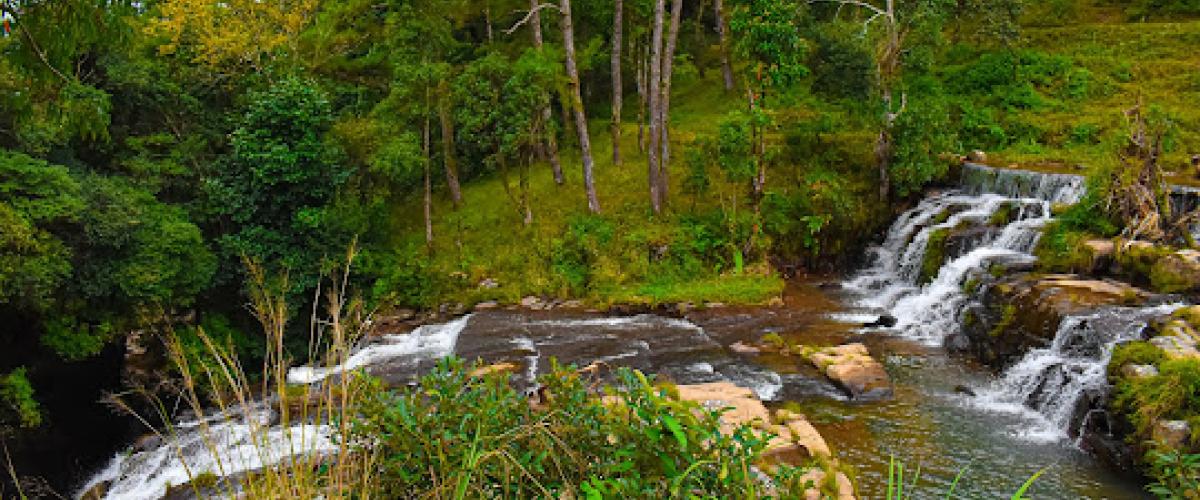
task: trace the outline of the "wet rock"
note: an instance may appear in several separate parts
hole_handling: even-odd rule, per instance
[[[967,308],[963,321],[963,334],[968,338],[971,352],[983,362],[997,368],[1008,365],[1031,349],[1048,346],[1054,337],[1063,318],[1088,312],[1103,307],[1116,305],[1129,306],[1142,305],[1154,298],[1153,294],[1126,283],[1107,279],[1090,279],[1068,274],[1049,275],[1020,274],[1008,276],[986,287],[980,297],[980,305]]]
[[[1183,250],[1163,256],[1152,265],[1150,272],[1150,279],[1152,287],[1157,291],[1165,293],[1193,292],[1200,291],[1200,251],[1194,250]]]
[[[1182,334],[1165,334],[1150,339],[1150,343],[1163,350],[1168,359],[1195,359],[1200,358],[1200,350],[1197,349],[1197,342],[1196,338]]]
[[[1137,379],[1157,376],[1159,373],[1158,369],[1152,365],[1136,364],[1125,364],[1120,371],[1122,377],[1130,379]]]
[[[509,374],[514,373],[520,370],[521,366],[515,363],[507,362],[502,362],[475,368],[469,372],[469,376],[473,378],[482,378],[493,374],[502,373]]]
[[[729,346],[730,350],[735,353],[753,355],[760,354],[763,350],[759,348],[739,341]]]
[[[971,397],[976,397],[976,392],[971,388],[965,385],[956,385],[954,389],[954,393],[960,394]]]
[[[1104,240],[1096,239],[1083,242],[1082,247],[1088,254],[1090,258],[1090,266],[1086,271],[1093,274],[1100,273],[1110,268],[1113,263],[1116,251],[1115,243],[1110,240]]]
[[[880,316],[873,322],[863,324],[863,327],[871,328],[878,327],[889,328],[894,327],[897,323],[897,319],[893,316],[884,314]]]
[[[482,311],[495,309],[499,307],[499,303],[495,301],[484,301],[476,304],[473,309],[476,311]]]
[[[803,449],[806,457],[831,457],[832,453],[826,441],[804,415],[784,409],[775,411],[775,417],[782,429],[778,433],[780,437]]]
[[[870,355],[865,345],[858,343],[854,343],[820,349],[809,357],[810,361],[828,377],[844,390],[855,401],[872,401],[890,398],[894,394],[891,382],[884,367]]]
[[[1154,423],[1152,433],[1152,438],[1155,443],[1166,448],[1179,450],[1187,446],[1191,436],[1191,429],[1188,422],[1180,420],[1159,420]]]
[[[81,494],[80,493],[79,500],[101,500],[105,498],[110,482],[103,482],[98,484],[97,484]]]
[[[810,481],[815,487],[804,492],[803,500],[821,500],[830,497],[824,493],[820,489],[827,481],[827,477],[830,473],[835,474],[836,496],[836,500],[855,500],[853,484],[844,473],[838,472],[828,472],[822,469],[816,468],[805,473],[798,481],[802,484]]]

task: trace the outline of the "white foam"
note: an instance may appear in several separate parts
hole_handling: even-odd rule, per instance
[[[384,335],[380,342],[369,345],[353,353],[344,363],[328,367],[295,367],[289,370],[287,379],[290,384],[310,384],[324,379],[330,376],[376,364],[386,360],[401,357],[441,358],[452,354],[459,335],[472,317],[468,315],[444,324],[424,325],[407,334]]]

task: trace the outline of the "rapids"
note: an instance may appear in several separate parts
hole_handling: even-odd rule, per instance
[[[1145,496],[1136,482],[1109,470],[1080,450],[1074,439],[1081,401],[1105,389],[1103,372],[1113,345],[1136,335],[1144,321],[1166,309],[1113,309],[1063,320],[1051,345],[1032,350],[998,376],[968,360],[947,355],[942,343],[959,329],[963,311],[974,299],[963,283],[988,271],[992,264],[1029,265],[1042,227],[1052,219],[1052,205],[1078,201],[1085,190],[1081,176],[1001,170],[966,164],[959,187],[932,194],[900,216],[870,253],[869,265],[837,287],[815,282],[792,283],[781,308],[709,308],[675,318],[649,314],[618,317],[575,311],[490,310],[408,332],[389,332],[358,348],[344,366],[293,368],[287,377],[292,384],[312,384],[351,370],[364,370],[395,386],[410,384],[444,355],[521,365],[515,384],[532,391],[552,359],[581,366],[596,362],[633,367],[683,384],[727,380],[748,387],[770,405],[799,404],[845,463],[855,465],[863,498],[882,497],[890,458],[924,467],[917,497],[938,496],[959,471],[967,470],[958,491],[981,497],[1009,496],[1027,477],[1044,467],[1048,470],[1029,493],[1036,497],[1136,498]],[[319,426],[271,427],[269,415],[251,411],[205,422],[230,434],[218,444],[220,460],[212,459],[211,447],[196,445],[198,422],[182,422],[177,436],[120,452],[87,485],[109,483],[107,498],[154,498],[168,486],[203,472],[228,475],[267,465],[307,448],[319,453],[327,443]],[[874,355],[886,364],[896,386],[896,398],[882,403],[855,403],[805,362],[773,354],[747,355],[729,349],[736,342],[756,342],[770,332],[800,344],[830,345],[852,340],[866,342]],[[966,227],[976,229],[960,241],[928,283],[919,283],[929,240],[936,230]],[[266,455],[235,459],[253,439],[265,440]],[[884,313],[898,319],[892,328],[863,328]],[[998,210],[1012,211],[1004,224],[990,224]],[[962,386],[972,388],[978,397],[959,395]]]

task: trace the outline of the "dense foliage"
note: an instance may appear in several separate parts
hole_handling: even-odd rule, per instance
[[[506,374],[495,373],[476,379],[459,359],[442,361],[414,390],[379,393],[362,404],[362,416],[354,422],[355,440],[375,444],[371,451],[379,455],[379,494],[386,497],[448,496],[557,497],[565,495],[588,498],[712,497],[753,497],[774,489],[776,498],[796,498],[806,487],[799,479],[801,470],[780,465],[768,485],[755,467],[770,436],[744,425],[731,433],[721,433],[720,412],[670,397],[670,387],[654,386],[643,374],[625,369],[617,374],[618,383],[610,395],[600,399],[588,389],[593,382],[566,367],[556,367],[540,378],[546,396],[540,408],[512,387]]]

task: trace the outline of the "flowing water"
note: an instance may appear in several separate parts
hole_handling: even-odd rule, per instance
[[[1036,498],[1143,498],[1138,483],[1106,469],[1078,448],[1073,438],[1086,402],[1104,390],[1104,367],[1114,344],[1137,336],[1145,321],[1168,308],[1111,308],[1064,319],[1051,345],[1034,349],[999,375],[972,362],[947,355],[941,344],[959,329],[962,312],[974,298],[964,292],[964,282],[987,271],[991,263],[1028,264],[1041,227],[1051,219],[1051,204],[1076,202],[1084,191],[1081,177],[1008,171],[967,165],[960,188],[931,195],[898,218],[879,245],[871,250],[871,264],[838,288],[812,282],[791,284],[781,308],[720,308],[692,312],[681,318],[646,315],[615,317],[580,312],[499,310],[476,313],[450,322],[382,336],[356,351],[344,367],[295,367],[288,376],[291,383],[313,383],[351,369],[363,369],[395,385],[410,384],[444,355],[522,365],[516,384],[531,390],[552,359],[581,366],[594,362],[633,367],[683,384],[727,380],[751,388],[771,405],[800,404],[844,463],[854,464],[863,498],[881,498],[891,457],[922,468],[922,484],[916,497],[939,497],[958,472],[966,469],[958,491],[971,498],[1007,497],[1039,469],[1048,470],[1029,492]],[[151,498],[171,484],[203,471],[228,474],[260,467],[288,457],[302,440],[318,449],[327,444],[320,426],[250,433],[254,419],[272,419],[263,405],[259,412],[206,422],[230,435],[221,442],[223,471],[197,441],[198,422],[184,423],[178,437],[118,454],[90,483],[110,481],[109,498]],[[753,356],[736,353],[728,347],[737,342],[755,342],[770,332],[802,345],[832,345],[850,340],[863,341],[887,365],[896,387],[896,398],[880,403],[853,402],[804,361],[770,354]],[[954,242],[944,264],[927,284],[918,283],[928,241],[939,228],[971,228]],[[885,313],[898,319],[894,328],[872,329],[861,326]],[[273,452],[236,458],[257,440]],[[1011,213],[1001,224],[991,224],[998,209]],[[975,389],[976,398],[959,394],[960,385]]]

